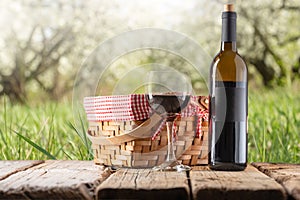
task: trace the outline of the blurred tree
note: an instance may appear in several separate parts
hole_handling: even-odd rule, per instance
[[[299,30],[300,24],[300,3],[292,0],[290,1],[282,0],[272,1],[267,1],[244,2],[239,4],[238,10],[241,21],[239,28],[239,40],[243,54],[243,55],[250,65],[254,66],[261,76],[264,84],[268,86],[277,85],[283,85],[290,84],[293,75],[295,66],[299,66],[300,50],[300,34]]]
[[[292,80],[296,78],[299,72],[300,42],[300,34],[299,30],[300,24],[300,0],[257,0],[247,1],[237,0],[229,1],[235,3],[236,9],[238,15],[237,22],[237,31],[238,35],[237,40],[238,49],[240,53],[245,59],[248,65],[250,78],[255,82],[262,79],[262,84],[267,86],[282,85],[290,84]],[[184,14],[186,19],[179,30],[193,37],[213,56],[216,54],[220,45],[221,25],[221,13],[223,6],[228,0],[214,0],[209,3],[198,1],[193,10]]]
[[[70,41],[73,36],[72,29],[67,27],[54,30],[51,30],[51,34],[47,34],[47,29],[38,25],[33,27],[27,39],[22,41],[15,39],[14,66],[9,74],[0,74],[0,83],[3,88],[0,95],[6,94],[12,101],[16,101],[24,103],[27,97],[26,85],[27,85],[34,80],[43,89],[54,99],[58,99],[57,93],[60,76],[58,69],[60,59],[71,51],[72,47],[72,43]],[[47,85],[47,83],[42,80],[42,76],[51,70],[53,74],[52,83]],[[34,38],[37,35],[41,37],[39,45],[34,45]],[[68,91],[72,87],[68,86],[64,91]],[[72,76],[68,77],[72,79]]]
[[[31,98],[58,100],[63,97],[73,89],[73,80],[75,79],[77,71],[84,58],[86,58],[99,41],[108,36],[107,32],[111,32],[115,29],[107,22],[109,21],[113,22],[113,19],[109,20],[110,15],[106,9],[106,4],[112,5],[115,3],[103,2],[103,7],[97,7],[98,3],[94,1],[86,3],[82,0],[71,2],[67,2],[63,0],[51,1],[28,0],[19,2],[0,1],[0,11],[3,17],[7,19],[13,19],[8,24],[6,20],[0,21],[1,34],[0,41],[0,96],[5,94],[14,102],[19,102],[23,103],[27,101],[29,94]]]
[[[94,0],[89,1],[79,0],[74,1],[56,0],[37,0],[17,1],[1,0],[0,6],[0,95],[7,94],[12,101],[25,102],[27,98],[38,97],[38,99],[59,99],[65,96],[73,87],[73,81],[80,66],[100,42],[122,32],[143,27],[154,27],[178,31],[196,40],[212,56],[217,52],[220,41],[221,22],[220,13],[224,2],[220,0],[208,2],[194,0],[188,3],[183,3],[179,1],[126,1],[122,2],[115,0],[101,2]],[[248,63],[251,78],[259,74],[264,84],[270,86],[274,84],[288,84],[300,76],[300,35],[299,31],[300,23],[300,2],[296,0],[254,0],[236,2],[238,15],[238,49]],[[145,54],[141,53],[134,56],[134,62],[124,58],[117,69],[124,72],[130,71],[134,63],[137,65],[154,62],[172,66],[188,74],[198,89],[205,87],[190,65],[180,58],[173,55],[150,51]],[[109,80],[106,85],[111,84],[106,88],[113,88],[113,84],[123,75],[116,70],[108,70],[106,74]],[[97,68],[97,62],[105,59],[105,54],[90,63]],[[90,71],[83,77],[88,77],[94,71]],[[127,44],[135,41],[123,41]],[[111,49],[107,49],[107,53],[111,53]]]
[[[102,74],[96,93],[98,95],[127,94],[135,92],[145,92],[144,89],[145,89],[143,84],[145,80],[145,76],[149,71],[154,70],[158,70],[158,66],[165,70],[175,69],[191,78],[191,81],[195,94],[202,95],[208,95],[208,89],[204,77],[200,77],[199,71],[184,58],[177,55],[172,52],[170,52],[160,49],[142,49],[144,50],[134,51],[122,56],[122,57],[117,59],[115,62],[111,63],[110,67]]]

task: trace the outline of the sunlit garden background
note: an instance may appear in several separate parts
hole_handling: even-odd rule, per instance
[[[84,116],[76,117],[80,121],[75,122],[72,101],[72,95],[77,86],[74,82],[78,71],[84,61],[100,43],[123,32],[148,27],[166,29],[182,33],[194,40],[213,58],[220,48],[221,21],[222,1],[174,1],[170,0],[138,1],[131,0],[121,1],[86,1],[42,0],[14,1],[2,0],[0,6],[0,159],[74,159],[85,160],[93,158],[90,149],[90,143],[85,135],[87,122]],[[248,129],[249,161],[300,163],[300,50],[300,2],[296,0],[255,0],[253,1],[236,1],[238,16],[238,50],[248,64],[249,76],[249,125]],[[152,63],[159,63],[173,67],[191,77],[194,89],[198,95],[208,95],[206,84],[190,64],[174,54],[160,50],[147,49],[125,55],[111,63],[104,75],[104,85],[98,95],[109,95],[120,78],[134,66]]]

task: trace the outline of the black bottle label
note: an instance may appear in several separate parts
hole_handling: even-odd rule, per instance
[[[246,121],[247,119],[247,83],[245,82],[216,82],[215,93],[215,95],[212,100],[215,105],[215,120],[218,121],[234,122],[235,121]]]

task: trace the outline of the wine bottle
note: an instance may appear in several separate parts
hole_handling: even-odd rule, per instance
[[[226,4],[222,13],[222,31],[221,50],[215,57],[211,65],[210,72],[210,84],[209,91],[210,95],[209,114],[209,149],[210,151],[208,156],[209,162],[209,167],[214,170],[229,170],[236,171],[245,170],[247,163],[247,126],[248,104],[248,89],[247,66],[237,51],[236,42],[236,20],[237,16],[232,4]]]

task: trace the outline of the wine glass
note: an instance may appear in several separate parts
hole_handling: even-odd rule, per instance
[[[174,70],[175,71],[150,71],[148,74],[148,84],[146,90],[147,95],[147,99],[153,111],[160,115],[166,121],[167,133],[167,139],[168,143],[167,154],[166,160],[161,164],[159,166],[155,166],[153,169],[158,171],[167,170],[187,171],[191,169],[189,166],[182,165],[177,161],[174,150],[174,135],[173,131],[174,121],[184,108],[186,108],[189,103],[191,95],[192,89],[189,79],[183,74],[179,72]]]

